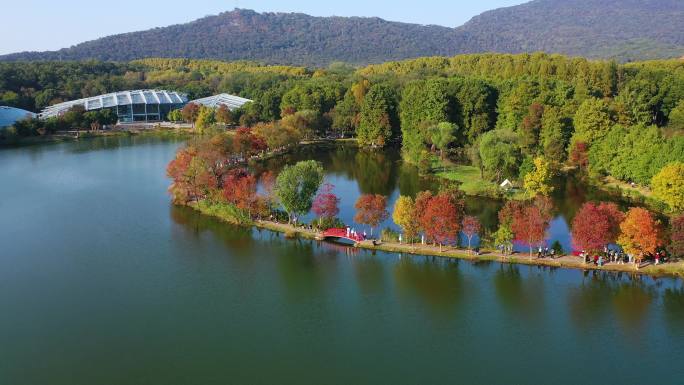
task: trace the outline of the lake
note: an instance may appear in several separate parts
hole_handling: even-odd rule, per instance
[[[231,226],[170,204],[164,168],[182,142],[135,138],[109,138],[0,150],[0,384],[317,384],[416,384],[439,383],[532,384],[679,383],[684,373],[684,284],[678,279],[641,277],[624,274],[473,262],[368,251],[305,240],[287,240],[280,234]],[[351,221],[353,204],[359,193],[384,193],[392,198],[433,187],[431,181],[419,178],[415,170],[401,163],[396,151],[373,153],[338,146],[324,150],[308,148],[286,160],[320,159],[341,200],[342,220]],[[570,244],[566,224],[584,199],[594,199],[594,193],[569,182],[556,195],[557,215],[549,237]],[[468,198],[468,211],[479,216],[487,228],[496,228],[497,201]],[[276,168],[285,163],[281,160],[266,166]]]

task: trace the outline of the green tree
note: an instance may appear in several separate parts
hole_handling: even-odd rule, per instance
[[[680,162],[675,162],[667,165],[657,174],[652,178],[651,187],[655,198],[665,202],[670,207],[672,211],[679,212],[684,210],[684,163]]]
[[[350,89],[341,101],[337,103],[332,112],[332,122],[331,126],[333,130],[341,134],[353,134],[356,130],[358,123],[359,106],[358,106],[353,94]]]
[[[454,142],[456,133],[458,128],[455,124],[447,122],[442,122],[434,126],[430,130],[432,143],[440,150],[440,156],[443,160],[444,156],[444,150],[448,149],[449,145]]]
[[[542,125],[540,135],[540,143],[544,156],[559,163],[563,162],[566,157],[566,148],[568,143],[569,131],[565,122],[566,120],[562,115],[559,109],[555,107],[545,107],[542,118]]]
[[[410,82],[403,90],[400,106],[400,113],[402,137],[402,148],[405,157],[409,162],[416,163],[426,143],[430,141],[430,133],[425,129],[432,125],[449,120],[450,104],[447,92],[447,82],[442,79],[430,79],[430,80]]]
[[[178,122],[183,120],[183,118],[182,113],[180,109],[173,109],[175,110],[171,110],[168,114],[167,119],[172,122]]]
[[[611,117],[609,111],[608,105],[604,100],[595,98],[589,98],[582,103],[575,114],[574,121],[575,133],[572,141],[583,141],[590,145],[607,134],[612,125]]]
[[[357,131],[357,137],[359,144],[366,146],[376,146],[383,147],[392,139],[396,124],[397,119],[396,112],[396,98],[393,89],[384,84],[376,84],[371,86],[368,92],[364,97],[360,112],[360,120],[359,127]]]
[[[516,174],[521,156],[520,150],[516,142],[516,138],[514,134],[508,131],[502,130],[493,130],[482,135],[479,146],[479,152],[482,166],[486,176],[495,181],[500,182],[507,177],[512,177]]]
[[[278,176],[276,180],[276,194],[287,213],[290,223],[299,215],[306,214],[311,208],[314,197],[323,180],[324,173],[322,165],[318,162],[311,160],[299,162],[291,166],[286,166]]]
[[[669,121],[668,126],[677,129],[684,130],[684,99],[682,99],[676,106],[675,108],[671,110],[668,117]]]

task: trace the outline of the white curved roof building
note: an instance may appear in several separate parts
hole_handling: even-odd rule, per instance
[[[35,117],[35,114],[29,111],[17,108],[5,106],[0,106],[0,128],[1,128],[13,125],[16,121],[31,117]]]
[[[59,116],[75,106],[83,106],[86,111],[97,110],[108,108],[117,114],[120,122],[158,121],[165,119],[168,112],[174,109],[183,107],[187,103],[188,99],[186,95],[174,91],[158,90],[133,90],[129,91],[122,91],[91,97],[55,104],[44,109],[39,115],[40,119],[45,119]]]
[[[252,101],[252,100],[229,94],[225,93],[215,95],[190,101],[189,103],[192,103],[202,105],[213,108],[217,108],[222,105],[225,105],[229,110],[233,110],[241,107],[245,104]]]

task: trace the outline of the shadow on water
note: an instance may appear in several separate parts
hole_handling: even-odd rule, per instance
[[[568,294],[568,301],[570,312],[570,317],[574,325],[581,330],[587,331],[604,322],[610,323],[614,322],[628,335],[636,337],[644,332],[647,316],[654,300],[658,295],[655,285],[644,283],[642,276],[606,272],[593,271],[583,274],[584,278],[577,287],[571,289]]]
[[[216,239],[220,241],[226,246],[230,248],[232,254],[239,256],[252,257],[256,244],[255,239],[251,229],[247,227],[232,225],[221,221],[212,217],[204,215],[193,209],[185,206],[170,205],[170,217],[174,223],[181,226],[174,227],[174,231],[178,231],[178,235],[180,239],[191,239],[195,242],[201,242],[203,234],[209,234]],[[270,232],[263,234],[267,237],[276,236],[280,234]],[[172,239],[178,239],[175,235]]]
[[[363,253],[365,254],[354,258],[352,261],[357,284],[360,290],[364,294],[375,294],[381,292],[385,286],[386,282],[385,271],[385,267],[386,263],[374,256],[367,253]]]
[[[664,290],[663,297],[663,306],[667,323],[674,333],[679,333],[680,335],[684,335],[684,287],[678,288],[668,288]]]
[[[337,252],[330,250],[326,251],[315,247],[315,241],[298,239],[294,240],[284,239],[282,244],[274,250],[277,268],[286,293],[290,300],[297,301],[322,296],[334,281],[338,271],[337,262]]]
[[[493,278],[496,296],[502,308],[511,313],[522,317],[526,319],[535,319],[540,317],[543,308],[544,300],[544,287],[542,278],[535,274],[527,274],[524,278],[519,266],[507,264],[500,264]]]
[[[450,260],[434,257],[424,257],[404,256],[394,267],[394,277],[398,294],[405,300],[416,298],[426,305],[429,310],[444,316],[454,316],[463,303],[467,288],[465,284],[463,275],[459,268],[460,260]]]

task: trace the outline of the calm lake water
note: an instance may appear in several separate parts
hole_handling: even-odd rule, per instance
[[[311,241],[288,241],[278,234],[230,226],[169,204],[165,166],[181,142],[133,138],[118,138],[0,150],[0,384],[338,384],[413,384],[448,383],[513,384],[608,384],[680,383],[684,375],[684,286],[681,280],[482,263],[364,251]],[[431,187],[393,153],[364,153],[344,146],[292,156],[322,160],[342,202],[342,219],[351,221],[351,208],[359,193],[410,194]],[[569,240],[563,225],[590,193],[571,186],[560,190],[557,200],[558,215],[550,232],[552,237]],[[498,202],[470,199],[467,210],[478,215],[488,228],[494,228]]]

